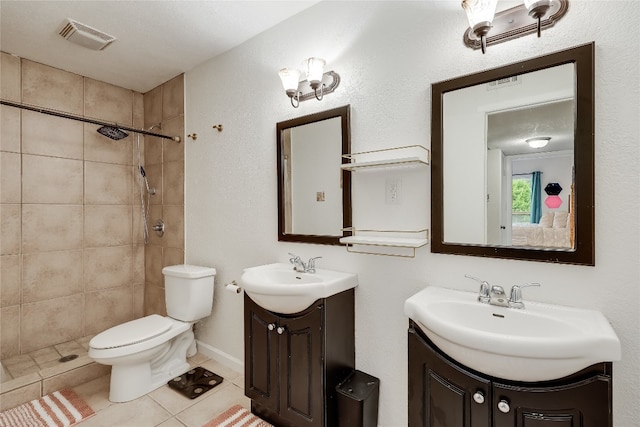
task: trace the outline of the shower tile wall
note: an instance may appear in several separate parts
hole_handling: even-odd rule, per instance
[[[0,207],[1,226],[0,337],[0,356],[4,359],[100,332],[112,326],[143,315],[145,273],[136,167],[137,161],[134,134],[120,141],[114,141],[96,133],[97,126],[2,105],[0,147],[1,170]],[[144,121],[144,103],[142,94],[6,54],[1,53],[1,98],[142,128]]]
[[[156,188],[157,194],[151,197],[150,219],[150,228],[158,219],[163,218],[165,225],[164,237],[158,237],[155,232],[150,231],[150,242],[145,249],[145,276],[144,311],[146,315],[154,313],[165,315],[166,311],[164,296],[164,283],[161,270],[164,266],[184,263],[184,89],[184,75],[180,75],[144,94],[145,129],[161,123],[161,129],[153,129],[161,134],[182,136],[183,140],[180,144],[170,140],[147,136],[145,142],[145,168],[150,186]]]

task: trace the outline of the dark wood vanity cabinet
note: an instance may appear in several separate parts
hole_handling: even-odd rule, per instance
[[[352,289],[327,298],[318,300],[304,311],[290,315],[274,313],[259,306],[245,294],[244,302],[245,354],[245,395],[252,400],[252,412],[275,425],[282,427],[328,427],[337,425],[336,387],[355,367],[354,315],[354,291]]]
[[[521,383],[485,376],[461,365],[442,353],[424,334],[414,322],[410,321],[408,340],[408,401],[409,427],[612,427],[612,386],[611,363],[602,363],[594,365],[563,379],[538,383]]]
[[[426,342],[424,338],[418,335],[414,329],[410,328],[408,343],[409,363],[408,367],[409,377],[408,397],[409,401],[409,427],[491,427],[491,412],[489,404],[490,399],[491,385],[489,380],[470,373],[445,359]],[[473,397],[477,392],[485,400],[485,404],[478,404],[474,402]]]
[[[565,384],[553,386],[519,386],[504,384],[493,382],[493,400],[494,406],[493,427],[599,427],[612,427],[611,398],[611,377],[605,374],[587,373],[588,377],[583,380],[575,381],[569,381]],[[497,409],[498,402],[503,402],[509,405],[509,412],[505,413]]]

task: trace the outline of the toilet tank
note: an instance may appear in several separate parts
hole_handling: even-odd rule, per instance
[[[207,317],[211,314],[212,308],[214,289],[214,277],[217,271],[213,268],[191,265],[176,265],[164,267],[161,271],[164,275],[165,287],[165,299],[168,317],[187,322],[194,321]]]

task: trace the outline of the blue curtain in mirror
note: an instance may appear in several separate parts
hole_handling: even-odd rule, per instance
[[[541,198],[541,171],[532,172],[531,189],[531,215],[530,220],[532,224],[538,224],[540,220],[542,215]]]

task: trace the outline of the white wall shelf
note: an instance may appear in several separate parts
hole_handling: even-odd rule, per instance
[[[344,229],[353,235],[341,238],[340,243],[345,244],[348,252],[367,254],[414,258],[416,249],[429,244],[429,232],[427,228],[415,230],[358,229],[354,227]],[[420,145],[403,146],[348,154],[342,156],[349,161],[340,165],[343,170],[353,172],[362,170],[379,169],[387,170],[393,168],[416,167],[429,165],[430,153],[428,149]]]
[[[341,165],[342,170],[355,171],[362,169],[410,166],[429,165],[430,154],[429,150],[422,146],[418,145],[407,146],[376,150],[343,155],[349,162]]]
[[[362,230],[351,227],[344,230],[352,231],[353,235],[341,238],[339,242],[345,244],[349,252],[365,254],[406,257],[415,258],[415,250],[428,244],[429,233],[429,229],[413,230]]]

